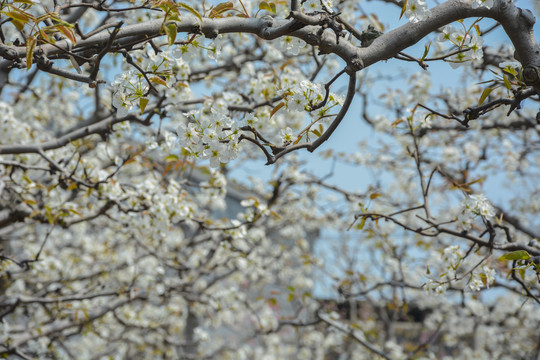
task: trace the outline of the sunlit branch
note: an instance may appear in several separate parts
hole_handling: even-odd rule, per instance
[[[275,163],[280,158],[290,152],[305,148],[310,152],[314,151],[328,139],[339,125],[347,113],[355,94],[356,74],[354,73],[349,73],[349,83],[346,97],[340,111],[330,125],[319,138],[311,143],[302,143],[288,146],[277,151],[274,156],[267,157],[268,160],[267,165]]]

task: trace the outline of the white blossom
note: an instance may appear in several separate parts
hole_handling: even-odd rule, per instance
[[[473,0],[472,7],[473,8],[475,9],[479,7],[485,7],[489,9],[493,7],[494,3],[494,0]]]
[[[408,17],[411,22],[416,23],[424,20],[430,16],[432,12],[428,8],[425,0],[407,0],[407,7],[405,11],[405,16]]]

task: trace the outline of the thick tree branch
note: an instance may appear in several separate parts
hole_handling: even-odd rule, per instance
[[[214,19],[203,18],[202,24],[196,17],[188,15],[182,17],[181,22],[176,22],[177,32],[192,33],[201,33],[212,38],[218,34],[235,33],[250,33],[268,40],[277,38],[284,35],[291,35],[299,38],[314,46],[318,46],[321,53],[333,53],[345,60],[353,72],[381,61],[392,58],[405,49],[417,43],[430,33],[452,22],[469,17],[483,17],[492,18],[500,22],[515,46],[517,55],[525,68],[536,68],[540,62],[540,54],[539,47],[532,32],[532,24],[535,18],[528,12],[520,9],[507,0],[498,0],[492,10],[482,7],[474,9],[468,0],[451,0],[433,8],[431,17],[417,23],[408,23],[376,38],[370,46],[361,48],[342,38],[338,41],[333,31],[325,31],[318,35],[320,26],[307,26],[291,32],[298,20],[273,19],[268,17],[258,18],[245,18],[233,17]],[[123,27],[116,35],[115,45],[119,47],[143,41],[162,34],[163,21],[159,19]],[[93,49],[96,54],[110,41],[111,34],[106,30],[85,39],[79,38],[72,50],[74,52]],[[35,54],[40,53],[50,58],[71,49],[71,43],[67,40],[59,40],[55,45],[45,44],[36,47]],[[26,58],[26,47],[0,45],[0,56],[12,61]]]

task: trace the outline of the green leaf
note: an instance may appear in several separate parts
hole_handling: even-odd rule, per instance
[[[35,36],[31,36],[27,39],[26,48],[26,59],[27,67],[26,65],[27,71],[31,68],[31,67],[33,63],[33,55],[37,40]]]
[[[55,220],[55,218],[53,214],[52,209],[48,206],[46,206],[44,207],[45,211],[45,216],[48,221],[51,225],[54,224]]]
[[[139,103],[141,114],[145,112],[144,111],[149,101],[149,99],[144,97],[140,97],[142,98],[139,98]]]
[[[274,14],[276,14],[276,6],[275,4],[271,2],[269,3],[265,1],[261,1],[259,4],[259,10],[266,10]]]
[[[517,70],[516,72],[515,68],[511,67],[507,67],[503,69],[503,72],[513,75],[515,77],[519,76],[518,75]]]
[[[16,19],[12,19],[11,23],[20,31],[23,31],[24,28],[26,23],[25,23],[21,21]]]
[[[518,250],[508,253],[507,253],[498,258],[500,259],[498,260],[505,260],[509,261],[518,260],[526,260],[530,259],[530,255],[527,251],[523,250]]]
[[[291,302],[294,298],[294,296],[295,298],[294,293],[289,293],[288,298],[288,302]]]
[[[68,212],[72,213],[81,217],[82,217],[82,214],[79,212],[73,209],[69,209]]]
[[[503,80],[506,88],[509,90],[511,89],[511,84],[507,76],[503,72]]]
[[[179,6],[185,9],[191,13],[198,18],[202,25],[203,19],[200,13],[195,9],[188,5],[184,3],[178,3],[178,7]]]
[[[481,280],[484,285],[485,286],[489,285],[487,283],[487,278],[486,274],[482,273],[481,273],[477,275],[479,276]]]
[[[230,2],[221,3],[215,6],[210,12],[209,17],[212,18],[217,17],[223,13],[234,8],[234,7],[233,3],[229,1]]]
[[[32,18],[34,18],[29,14],[23,11],[16,8],[12,8],[14,9],[11,11],[4,11],[0,12],[11,18],[11,19],[19,21],[25,24]]]
[[[168,44],[169,46],[173,45],[176,39],[177,33],[177,28],[175,24],[174,23],[170,23],[166,26],[166,30],[165,28],[168,38]]]
[[[427,56],[430,50],[431,43],[429,43],[425,45],[425,47],[423,55],[420,60],[421,61],[423,61]]]
[[[1,11],[0,13],[4,14],[10,18],[12,23],[19,31],[23,31],[23,30],[25,26],[29,21],[31,17],[31,15],[19,10],[20,9],[14,8],[13,11]]]
[[[165,80],[162,78],[158,76],[155,76],[149,79],[149,80],[154,83],[162,85],[166,87],[168,87]]]
[[[520,268],[519,270],[518,268],[518,271],[522,280],[525,280],[525,270],[524,268]]]
[[[482,105],[482,104],[489,95],[493,90],[492,88],[488,87],[486,88],[485,88],[481,95],[479,100],[478,102],[478,106]]]
[[[37,202],[35,200],[29,199],[25,199],[24,202],[25,203],[31,206],[33,206],[37,205]]]
[[[166,17],[167,21],[174,21],[181,22],[180,16],[176,13],[173,13],[171,14]]]
[[[179,160],[179,157],[177,155],[173,154],[172,154],[165,157],[165,161],[168,162],[174,162]]]
[[[355,226],[356,229],[361,230],[364,228],[367,217],[366,219],[365,215],[360,222],[360,223]]]

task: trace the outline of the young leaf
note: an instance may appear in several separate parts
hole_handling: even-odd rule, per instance
[[[427,56],[430,50],[431,43],[429,43],[425,45],[425,47],[423,55],[420,60],[421,61],[423,61]]]
[[[19,31],[23,31],[25,24],[26,23],[19,21],[21,20],[14,19],[13,18],[11,22]]]
[[[230,2],[221,3],[215,6],[210,12],[209,17],[212,18],[216,17],[229,10],[233,9],[234,7],[233,3],[229,1]]]
[[[403,4],[402,10],[400,15],[399,19],[401,19],[407,8],[407,2],[409,1],[405,0]]]
[[[401,119],[403,118],[398,118],[400,119],[395,120],[391,125],[392,128],[396,127],[398,125],[405,120]]]
[[[286,104],[283,101],[281,102],[273,108],[270,114],[270,118],[280,109]]]
[[[524,268],[520,268],[518,271],[522,280],[525,280],[525,270]]]
[[[505,254],[500,257],[499,256],[499,260],[507,260],[511,261],[516,260],[527,260],[530,258],[530,254],[527,251],[523,250],[518,250]]]
[[[141,114],[145,112],[144,111],[150,99],[142,97],[139,99],[139,103]]]
[[[0,12],[15,20],[17,20],[25,24],[32,18],[34,18],[29,14],[16,8],[11,8],[14,10],[10,11]]]
[[[35,200],[29,199],[25,199],[24,202],[25,203],[31,206],[37,205],[37,202]]]
[[[46,33],[46,32],[41,29],[40,28],[39,33],[42,39],[46,42],[50,42],[50,38],[49,37]]]
[[[76,38],[74,32],[70,29],[65,26],[61,25],[57,25],[56,28],[63,34],[74,44],[76,44]]]
[[[486,274],[482,273],[478,274],[478,275],[480,278],[484,286],[485,286],[489,285],[487,283],[487,278]]]
[[[507,67],[503,69],[503,72],[513,75],[515,77],[519,76],[518,75],[517,70],[516,72],[515,68],[511,67]]]
[[[276,7],[274,3],[269,3],[265,1],[261,1],[259,4],[259,10],[266,10],[274,14],[276,14]]]
[[[25,25],[29,22],[30,18],[29,14],[27,14],[17,9],[14,9],[14,11],[1,11],[0,13],[7,15],[10,19],[11,17],[12,23],[18,30],[22,31]]]
[[[31,67],[33,63],[33,55],[37,40],[35,36],[31,36],[27,39],[26,50],[26,57],[27,67],[26,65],[27,71],[31,68]]]
[[[168,162],[175,162],[179,160],[179,157],[178,156],[174,154],[171,154],[166,157],[165,156],[165,161]]]
[[[166,87],[168,87],[165,80],[162,78],[158,76],[155,76],[149,79],[149,80],[154,83],[162,85]]]
[[[177,28],[175,24],[173,23],[169,23],[166,27],[166,29],[165,29],[168,36],[168,45],[170,46],[174,44],[177,34]]]
[[[482,104],[489,95],[493,90],[492,88],[488,87],[486,88],[485,88],[481,95],[481,96],[478,102],[478,106],[482,105]]]
[[[360,222],[360,223],[355,226],[356,229],[361,230],[363,229],[366,222],[367,217],[366,219],[365,215]]]
[[[185,9],[191,13],[198,18],[202,25],[203,19],[200,13],[195,9],[188,5],[184,3],[178,3],[178,7],[179,6]]]
[[[507,76],[503,72],[503,80],[506,88],[509,90],[511,89],[511,84]]]

